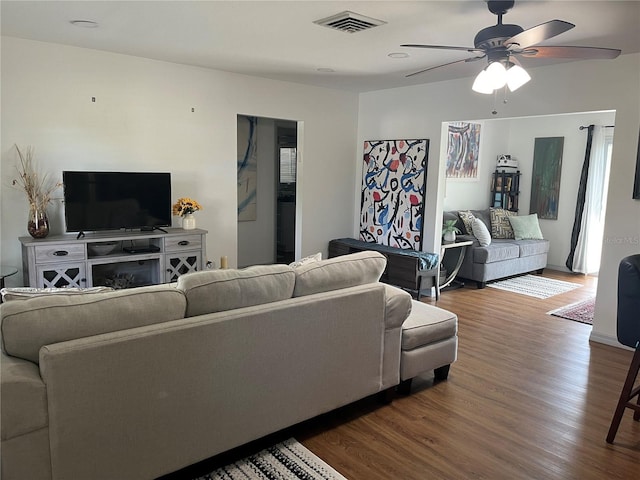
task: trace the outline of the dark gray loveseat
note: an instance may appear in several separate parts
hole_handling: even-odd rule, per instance
[[[443,213],[443,220],[455,219],[462,234],[456,235],[459,241],[470,240],[474,242],[472,246],[468,247],[465,257],[457,277],[476,281],[479,289],[485,287],[487,282],[503,278],[531,272],[541,273],[546,266],[549,247],[549,241],[545,239],[537,240],[496,239],[492,237],[491,243],[487,246],[482,247],[474,235],[466,230],[465,226],[457,211],[448,211]],[[469,211],[483,222],[491,233],[491,224],[490,209]]]

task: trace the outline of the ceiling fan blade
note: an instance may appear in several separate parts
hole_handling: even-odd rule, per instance
[[[406,75],[406,79],[407,78],[420,74],[436,69],[454,64],[470,62],[474,61],[479,60],[486,57],[486,54],[481,56],[468,58],[467,59],[459,60],[439,65],[425,69]]]
[[[537,46],[526,49],[521,52],[515,52],[516,55],[520,55],[524,57],[549,58],[565,58],[588,59],[614,59],[620,55],[621,50],[615,49],[594,47],[572,46]]]
[[[504,41],[503,45],[509,47],[513,45],[521,49],[540,43],[567,31],[575,27],[575,25],[561,20],[552,20],[530,28]]]
[[[484,50],[471,47],[446,46],[444,45],[433,45],[411,44],[402,44],[401,47],[419,48],[432,49],[438,49],[455,50],[471,52],[471,53],[476,52],[484,52]]]

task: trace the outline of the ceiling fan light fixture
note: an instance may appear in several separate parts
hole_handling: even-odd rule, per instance
[[[494,62],[490,63],[486,70],[486,71],[489,76],[489,80],[494,90],[504,87],[507,81],[507,71],[503,63],[499,61]]]
[[[489,94],[493,93],[494,88],[493,87],[490,76],[487,72],[487,69],[483,69],[477,76],[472,86],[472,90],[478,93],[485,94]]]
[[[531,80],[530,76],[523,68],[518,65],[513,65],[506,71],[507,80],[506,82],[509,89],[512,92],[516,90]]]

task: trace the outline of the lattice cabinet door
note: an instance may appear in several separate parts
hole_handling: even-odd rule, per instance
[[[83,288],[88,287],[86,279],[85,263],[66,263],[58,265],[37,266],[37,287],[42,288],[63,288],[68,287]]]
[[[200,251],[195,252],[186,252],[179,254],[167,255],[165,262],[166,274],[165,281],[168,283],[176,281],[179,276],[188,273],[197,271],[202,268],[202,259]]]

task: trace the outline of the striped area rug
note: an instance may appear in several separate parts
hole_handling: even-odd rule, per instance
[[[579,284],[533,275],[525,275],[487,284],[487,287],[499,289],[543,299],[556,295],[567,292],[582,286]]]
[[[285,441],[232,464],[224,466],[196,480],[296,480],[300,479],[309,480],[348,480],[294,439],[291,438]]]

